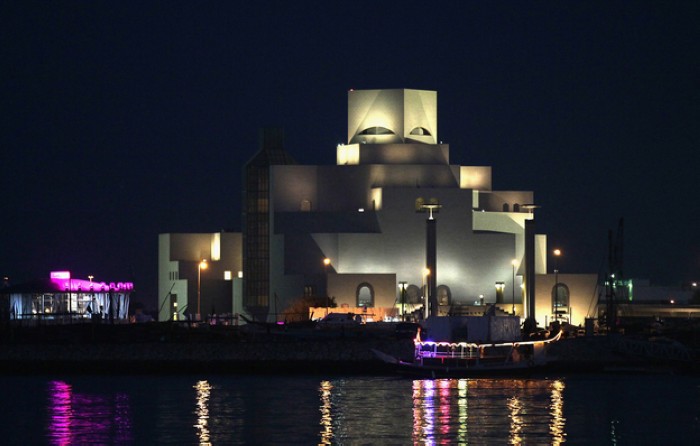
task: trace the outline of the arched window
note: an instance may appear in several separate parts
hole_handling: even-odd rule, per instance
[[[513,206],[513,211],[516,212],[520,212],[520,204],[516,203]]]
[[[410,135],[425,136],[431,136],[431,133],[426,129],[422,127],[417,127],[412,130],[411,129]]]
[[[437,296],[439,305],[451,305],[451,291],[449,287],[445,285],[441,285],[437,287]]]
[[[406,289],[406,304],[419,304],[421,301],[421,293],[420,288],[416,285],[409,285]]]
[[[361,283],[357,288],[356,293],[357,307],[374,307],[374,291],[372,286],[368,283]]]
[[[509,212],[509,205],[508,203],[504,203],[503,206],[503,212]]]
[[[557,315],[568,314],[569,310],[568,310],[570,303],[570,294],[568,286],[562,283],[557,283],[552,289],[552,314]]]
[[[389,129],[384,127],[376,126],[378,127],[371,127],[364,130],[359,133],[361,135],[394,135],[395,133]]]

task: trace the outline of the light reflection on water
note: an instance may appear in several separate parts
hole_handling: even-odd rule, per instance
[[[199,444],[202,446],[206,446],[211,445],[210,441],[208,424],[209,418],[209,412],[208,403],[210,392],[212,388],[208,381],[204,380],[202,381],[198,381],[194,387],[197,391],[196,400],[197,423],[193,426],[197,429],[197,435],[199,439]]]
[[[258,444],[555,444],[567,443],[604,444],[670,444],[700,438],[700,379],[696,377],[648,376],[585,376],[556,379],[466,379],[418,380],[386,377],[348,377],[342,378],[263,376],[165,376],[64,377],[60,379],[36,377],[4,377],[0,382],[0,412],[0,444],[156,444],[199,445]],[[660,395],[675,403],[664,405]]]
[[[48,386],[49,399],[48,408],[50,420],[47,427],[47,436],[50,443],[61,446],[87,442],[99,444],[110,443],[126,444],[132,441],[131,425],[128,396],[120,393],[106,395],[91,393],[78,393],[73,391],[72,386],[63,381],[49,381]]]
[[[560,380],[507,380],[485,379],[443,379],[439,380],[413,380],[413,444],[464,444],[484,439],[505,440],[512,444],[521,444],[525,438],[550,444],[561,444],[566,438],[562,394],[565,384]]]
[[[332,444],[333,435],[332,420],[333,422],[332,416],[331,393],[333,386],[330,381],[325,380],[321,381],[320,389],[321,405],[320,409],[321,415],[321,419],[320,423],[321,427],[319,444],[327,445]]]

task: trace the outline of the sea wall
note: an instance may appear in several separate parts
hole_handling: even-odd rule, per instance
[[[388,367],[373,354],[374,349],[395,357],[410,359],[413,353],[413,345],[410,339],[373,338],[367,337],[330,337],[297,339],[278,336],[259,336],[254,339],[243,339],[208,341],[173,341],[169,340],[142,342],[18,343],[0,344],[0,373],[29,372],[135,372],[179,373],[184,372],[299,372],[368,373],[381,372]]]

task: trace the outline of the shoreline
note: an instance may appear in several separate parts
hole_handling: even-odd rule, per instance
[[[99,325],[83,324],[74,326],[3,327],[0,331],[0,375],[27,374],[188,374],[206,373],[278,375],[308,374],[341,375],[396,375],[395,367],[379,360],[371,350],[375,349],[404,360],[413,360],[413,340],[389,331],[294,329],[275,331],[243,330],[238,327],[191,327],[166,324]],[[550,362],[539,374],[616,373],[700,373],[700,363],[693,352],[674,342],[648,342],[620,336],[595,336],[563,339],[552,345],[548,353]],[[687,351],[691,356],[682,356]]]

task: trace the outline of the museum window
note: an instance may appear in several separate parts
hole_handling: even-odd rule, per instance
[[[301,203],[300,207],[300,211],[305,212],[310,212],[312,207],[311,201],[307,200],[302,200]]]
[[[422,294],[420,288],[416,285],[411,284],[407,287],[406,292],[406,304],[421,304]]]
[[[411,136],[412,135],[425,136],[431,136],[431,133],[426,129],[422,127],[417,127],[410,131]]]
[[[439,305],[451,305],[451,292],[449,287],[445,285],[441,285],[437,287],[437,296]]]
[[[509,212],[509,205],[508,203],[504,203],[503,206],[503,212]]]
[[[557,283],[552,289],[552,313],[555,315],[567,314],[570,303],[570,295],[568,286],[562,283]]]
[[[384,127],[379,126],[375,127],[371,127],[366,129],[359,133],[361,135],[394,135],[395,133],[389,129],[388,129]]]
[[[374,291],[372,287],[369,283],[363,283],[358,286],[356,293],[357,307],[374,307]]]

